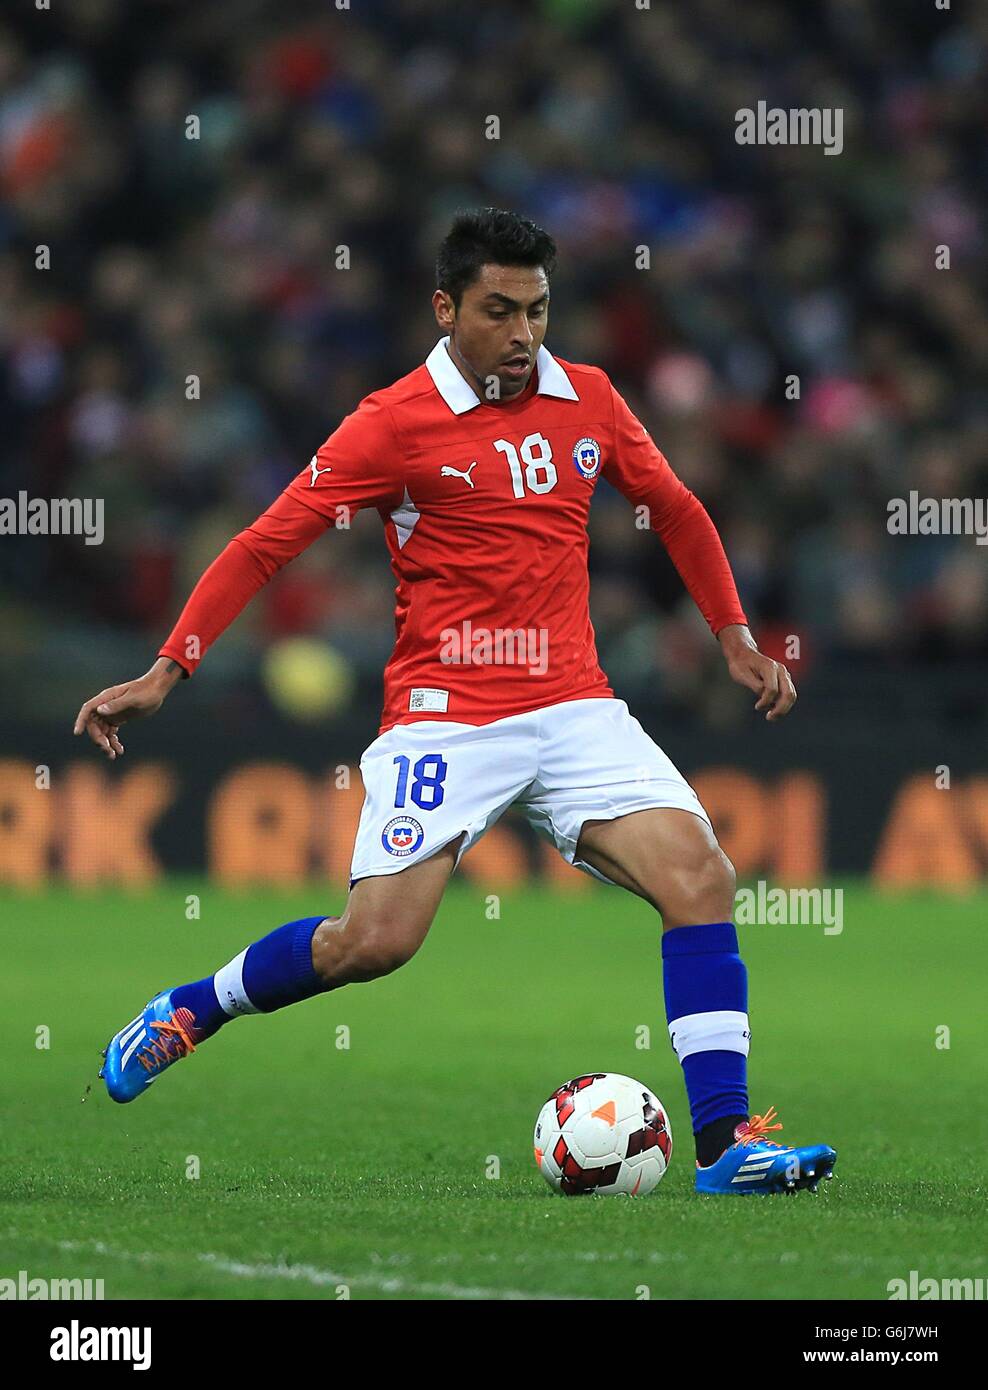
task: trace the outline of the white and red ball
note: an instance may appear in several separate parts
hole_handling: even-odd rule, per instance
[[[647,1087],[632,1078],[614,1073],[595,1073],[574,1078],[552,1094],[540,1111],[534,1133],[535,1159],[541,1173],[554,1189],[572,1197],[589,1193],[643,1195],[652,1191],[664,1175],[673,1151],[670,1121],[661,1102]]]

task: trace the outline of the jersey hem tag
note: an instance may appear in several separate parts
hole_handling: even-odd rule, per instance
[[[449,694],[448,690],[428,688],[414,688],[410,693],[408,707],[409,712],[447,712],[448,708]]]

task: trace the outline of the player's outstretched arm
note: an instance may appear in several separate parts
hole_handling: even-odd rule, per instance
[[[177,681],[193,674],[209,648],[278,570],[308,547],[330,527],[365,507],[394,509],[402,497],[403,485],[394,461],[401,457],[388,412],[371,396],[332,433],[307,466],[253,524],[235,536],[199,579],[153,667],[137,680],[109,687],[83,704],[73,729],[77,735],[84,731],[111,760],[124,753],[117,731],[122,722],[154,713]]]
[[[614,454],[604,469],[605,476],[635,505],[646,510],[652,530],[660,537],[688,590],[720,644],[732,678],[757,694],[756,711],[764,710],[768,721],[775,721],[789,712],[796,700],[795,689],[786,667],[760,652],[747,625],[727,556],[715,525],[700,500],[677,477],[641,422],[635,417],[619,394],[611,388]]]
[[[113,760],[125,752],[117,732],[122,723],[153,714],[161,707],[167,695],[183,674],[182,668],[170,658],[158,658],[148,672],[136,679],[106,688],[85,702],[78,713],[73,731],[76,736],[84,733]]]
[[[86,733],[111,761],[125,752],[118,731],[122,723],[156,713],[177,681],[193,673],[206,651],[261,588],[286,563],[324,533],[326,522],[321,516],[285,491],[253,524],[234,538],[200,578],[168,639],[149,671],[135,680],[107,687],[82,705],[74,725],[74,734]]]

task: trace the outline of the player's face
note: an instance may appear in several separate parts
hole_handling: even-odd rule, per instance
[[[433,300],[438,324],[451,336],[450,353],[462,372],[466,368],[479,392],[486,400],[509,399],[525,389],[533,372],[537,353],[546,332],[550,286],[543,269],[491,264],[483,266],[477,279],[463,292],[458,308],[444,292],[437,290]],[[491,388],[495,377],[498,384],[496,394]]]

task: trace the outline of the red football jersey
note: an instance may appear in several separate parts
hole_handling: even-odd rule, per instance
[[[673,473],[662,454],[600,369],[561,362],[541,347],[533,385],[517,401],[482,401],[449,359],[444,338],[416,371],[360,402],[267,512],[235,539],[204,575],[162,652],[191,672],[209,645],[271,574],[320,535],[362,508],[374,507],[382,517],[396,580],[396,644],[386,670],[382,729],[419,719],[441,719],[480,724],[566,700],[612,695],[598,660],[589,611],[587,516],[598,477],[604,476],[635,505],[643,505],[713,631],[746,621],[717,532],[701,504]]]

